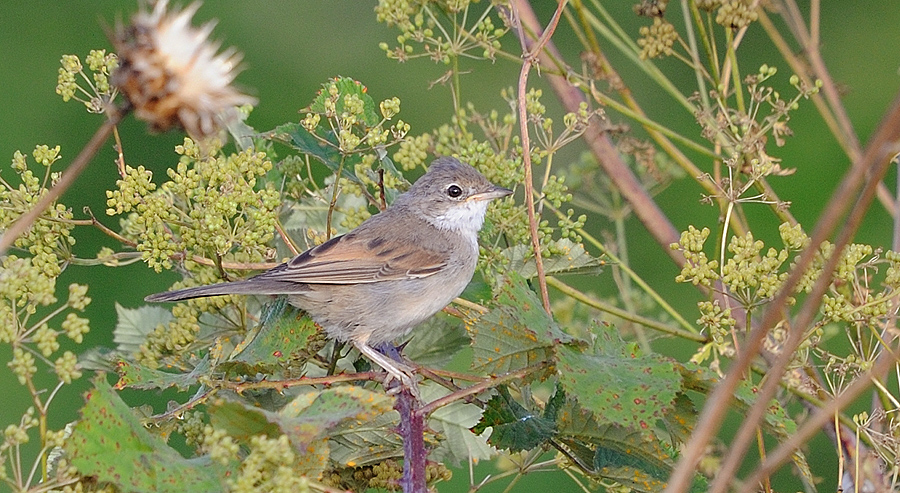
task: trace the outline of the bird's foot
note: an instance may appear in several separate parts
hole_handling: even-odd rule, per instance
[[[391,359],[368,345],[354,342],[354,346],[364,355],[384,369],[386,373],[383,383],[384,387],[389,394],[393,395],[398,393],[405,389],[409,391],[417,400],[421,400],[418,388],[416,376],[414,368],[403,363]]]

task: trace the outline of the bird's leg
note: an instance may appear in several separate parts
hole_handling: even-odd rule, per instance
[[[359,351],[369,359],[383,368],[387,374],[384,384],[386,388],[391,379],[397,379],[403,387],[408,388],[418,401],[419,397],[418,388],[413,368],[402,363],[394,361],[365,343],[354,340],[353,344]]]

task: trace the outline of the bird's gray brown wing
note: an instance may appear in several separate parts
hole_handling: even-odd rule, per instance
[[[440,271],[446,264],[446,256],[440,252],[391,238],[364,238],[353,232],[337,237],[309,250],[276,268],[256,276],[256,279],[300,283],[329,284],[366,283],[427,277]]]

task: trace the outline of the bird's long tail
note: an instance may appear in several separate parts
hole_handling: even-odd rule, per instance
[[[187,288],[153,294],[146,297],[144,301],[153,302],[171,302],[203,297],[223,295],[271,295],[288,294],[302,290],[302,285],[295,283],[287,283],[268,280],[264,281],[251,278],[243,281],[228,282],[203,286]]]

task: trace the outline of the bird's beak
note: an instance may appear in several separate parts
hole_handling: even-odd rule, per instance
[[[488,190],[474,194],[468,197],[466,201],[485,201],[504,197],[513,193],[513,191],[506,188],[494,185]]]

